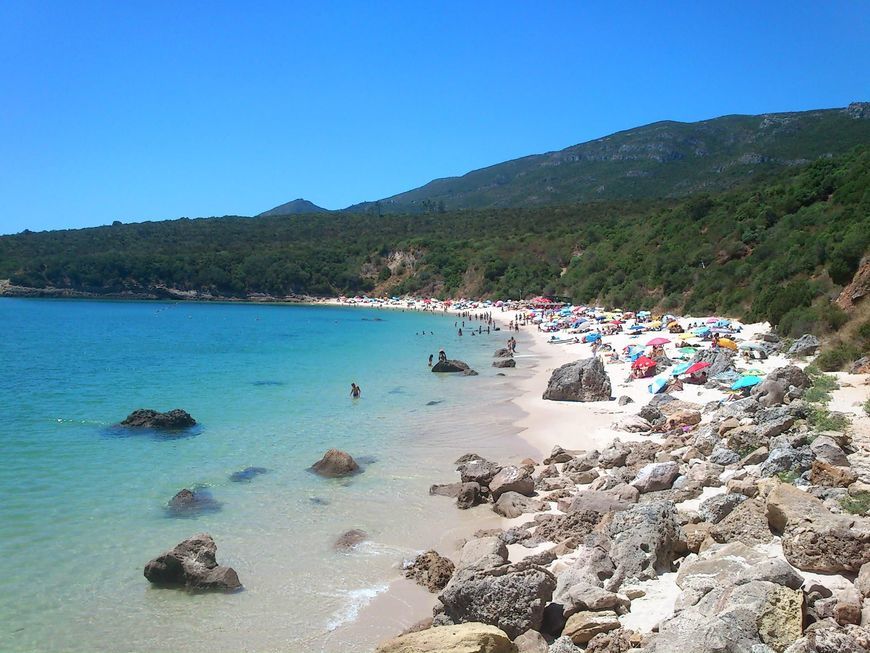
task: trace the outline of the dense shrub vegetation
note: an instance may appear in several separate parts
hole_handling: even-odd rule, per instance
[[[638,200],[528,209],[495,209],[415,215],[326,214],[253,218],[231,217],[115,225],[89,229],[19,234],[0,238],[0,276],[18,285],[68,287],[102,293],[142,290],[162,286],[237,296],[258,292],[280,295],[291,293],[325,294],[378,292],[518,298],[541,293],[568,295],[576,301],[598,301],[614,307],[681,309],[693,314],[722,313],[772,321],[786,335],[837,330],[848,317],[828,300],[851,279],[870,244],[870,148],[859,147],[845,156],[825,159],[728,192],[695,195],[681,200]]]

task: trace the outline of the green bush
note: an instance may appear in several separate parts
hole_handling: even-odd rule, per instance
[[[844,431],[848,425],[848,420],[841,414],[832,412],[821,406],[818,406],[811,409],[808,418],[809,423],[819,431]]]
[[[841,342],[822,351],[814,362],[822,371],[829,372],[839,371],[847,364],[855,360],[860,356],[861,352],[858,348],[851,344]]]
[[[859,515],[866,515],[870,509],[870,492],[864,491],[859,491],[854,494],[843,497],[840,503],[844,510],[852,514]]]

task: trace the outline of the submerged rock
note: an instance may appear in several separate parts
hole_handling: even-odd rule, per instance
[[[161,412],[150,409],[138,409],[131,413],[120,425],[129,428],[148,428],[158,430],[178,430],[188,428],[195,425],[197,423],[191,415],[185,411],[180,409],[174,409],[167,412]]]
[[[192,490],[185,488],[178,492],[169,502],[166,509],[169,515],[175,517],[192,517],[207,512],[214,512],[221,509],[222,504],[214,499],[210,492],[204,489],[198,489]]]
[[[144,569],[144,576],[155,586],[170,588],[185,588],[193,590],[234,591],[242,588],[237,573],[232,568],[218,565],[216,561],[216,545],[210,534],[199,534],[183,541],[167,552],[148,562]]]
[[[348,551],[365,541],[369,539],[369,535],[365,531],[358,529],[351,529],[342,534],[333,545],[335,550],[340,551]]]
[[[229,477],[230,482],[247,482],[259,475],[267,473],[268,469],[261,467],[248,467],[244,469],[233,473]]]
[[[349,475],[359,471],[359,466],[349,454],[340,450],[334,448],[327,451],[321,460],[312,465],[311,470],[322,476],[331,477],[339,477]]]
[[[553,371],[543,396],[545,400],[584,402],[605,401],[611,398],[611,382],[600,359],[596,357],[569,363],[560,367]]]

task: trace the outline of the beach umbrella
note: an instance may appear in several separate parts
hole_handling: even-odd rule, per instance
[[[692,333],[696,335],[704,335],[710,333],[710,328],[708,327],[701,327],[692,330]]]
[[[761,376],[765,373],[762,370],[755,368],[742,372],[742,376]]]
[[[596,333],[589,333],[591,334],[587,334],[584,338],[585,342],[589,342],[590,343],[598,341],[602,338],[600,334]]]
[[[737,345],[734,341],[727,338],[719,338],[718,343],[720,347],[732,350],[737,350]]]
[[[660,377],[656,377],[648,387],[648,389],[651,394],[657,394],[663,391],[667,385],[667,380]]]
[[[744,342],[739,344],[738,348],[742,350],[747,350],[766,351],[765,347],[757,343],[748,342]]]
[[[656,362],[650,358],[646,356],[641,356],[636,359],[632,365],[632,369],[646,369],[656,366]]]
[[[696,337],[693,333],[682,333],[676,337],[680,340],[688,340],[693,338]]]
[[[736,381],[731,387],[732,390],[738,390],[754,386],[761,382],[761,377],[757,376],[744,376]]]
[[[691,365],[691,363],[687,362],[686,363],[682,363],[674,367],[670,374],[673,376],[678,376],[687,372]]]
[[[648,326],[651,328],[657,328],[661,326],[662,322],[657,320],[655,321],[650,322]]]
[[[668,344],[670,343],[670,340],[662,337],[656,337],[647,342],[645,346],[658,346]]]
[[[708,324],[714,324],[720,321],[720,318],[714,317],[712,317],[706,320],[707,325]]]
[[[628,328],[631,330],[635,331],[644,329],[644,326],[639,324],[635,324]]]
[[[705,361],[701,361],[691,365],[685,372],[687,374],[693,374],[702,370],[708,367],[710,367],[710,363]]]
[[[682,347],[678,349],[678,351],[683,354],[692,354],[696,353],[696,349],[692,347]]]

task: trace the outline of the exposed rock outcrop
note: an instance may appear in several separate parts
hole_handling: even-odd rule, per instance
[[[191,415],[182,409],[175,409],[165,412],[161,412],[150,409],[138,409],[131,413],[120,425],[129,428],[143,428],[169,431],[186,429],[193,426],[197,423]]]
[[[353,458],[346,452],[334,448],[328,450],[320,460],[312,465],[311,470],[322,476],[329,477],[338,477],[350,475],[359,471],[359,466]]]
[[[185,588],[190,590],[231,591],[239,590],[242,586],[234,569],[218,565],[216,561],[216,544],[209,534],[199,534],[183,541],[170,550],[147,563],[144,569],[144,576],[155,586],[170,588]]]
[[[553,371],[543,396],[544,400],[586,402],[610,400],[611,396],[611,383],[601,360],[596,357],[577,361],[564,365]]]

